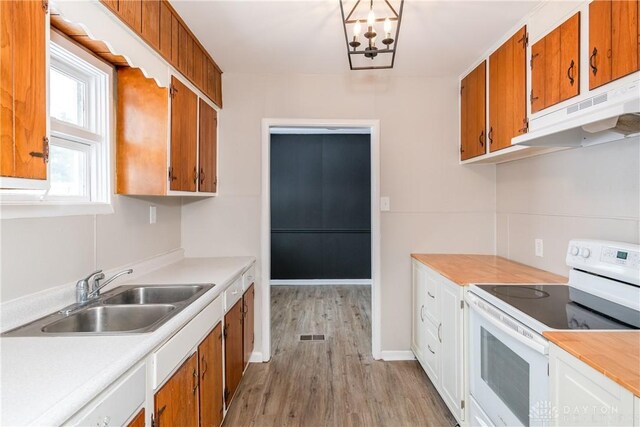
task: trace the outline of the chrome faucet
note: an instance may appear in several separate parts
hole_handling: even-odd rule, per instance
[[[83,305],[96,298],[100,295],[100,290],[119,277],[123,275],[132,273],[134,269],[128,269],[119,272],[103,283],[99,284],[105,277],[101,269],[92,273],[85,278],[78,281],[76,285],[76,305]],[[92,283],[91,287],[89,284],[90,280]]]

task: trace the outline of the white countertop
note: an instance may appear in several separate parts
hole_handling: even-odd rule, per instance
[[[0,425],[60,425],[76,413],[128,370],[170,337],[212,301],[239,275],[256,260],[252,257],[230,257],[226,258],[186,258],[152,272],[131,282],[119,282],[112,287],[124,284],[176,284],[215,283],[215,287],[210,290],[152,333],[115,336],[71,337],[0,337]],[[52,312],[62,307],[52,307]]]

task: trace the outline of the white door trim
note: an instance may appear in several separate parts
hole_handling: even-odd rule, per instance
[[[380,125],[379,120],[329,120],[307,119],[280,119],[264,118],[262,122],[262,164],[261,224],[261,279],[262,337],[262,355],[265,362],[271,359],[270,259],[270,128],[277,128],[348,128],[370,129],[371,137],[371,252],[372,261],[371,284],[372,306],[371,310],[372,332],[372,351],[373,359],[381,359],[381,316],[380,283],[381,278],[380,241],[381,230],[380,225]]]

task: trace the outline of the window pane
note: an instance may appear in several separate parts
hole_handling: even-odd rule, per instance
[[[85,119],[85,100],[86,84],[54,68],[51,68],[50,77],[50,112],[51,116],[59,120],[73,124],[82,127],[86,126]]]
[[[85,151],[80,151],[60,146],[50,145],[50,165],[51,187],[49,194],[57,196],[87,196],[87,171],[88,155]]]

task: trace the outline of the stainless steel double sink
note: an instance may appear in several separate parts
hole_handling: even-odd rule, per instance
[[[195,284],[193,285],[136,285],[120,286],[102,295],[94,301],[81,306],[72,306],[2,334],[4,336],[45,336],[110,335],[130,334],[152,332],[215,286],[211,284]]]

